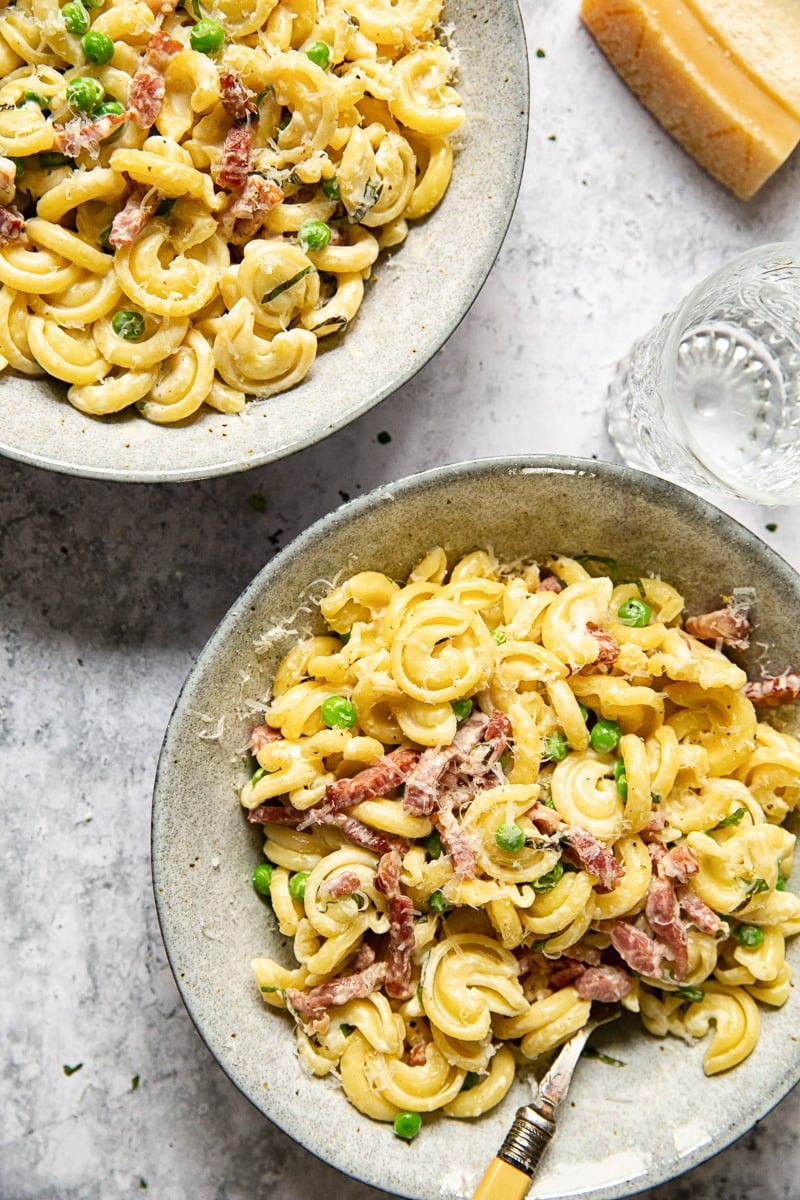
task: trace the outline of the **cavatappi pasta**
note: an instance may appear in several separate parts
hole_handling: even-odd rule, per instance
[[[381,250],[403,243],[410,222],[435,210],[449,185],[453,160],[451,136],[464,119],[453,81],[458,67],[442,30],[442,0],[129,0],[13,0],[0,8],[0,368],[63,380],[71,403],[87,415],[105,416],[133,406],[153,423],[185,420],[205,404],[227,413],[240,412],[248,396],[268,397],[300,383],[313,364],[320,339],[344,332],[362,303],[366,281]]]
[[[593,1001],[620,1002],[653,1034],[705,1040],[704,1071],[718,1073],[741,1062],[757,1045],[761,1008],[782,1006],[791,986],[784,942],[800,930],[800,899],[786,888],[796,838],[781,824],[800,800],[800,742],[760,720],[759,706],[777,681],[751,682],[721,647],[746,644],[750,618],[737,597],[712,613],[683,618],[683,596],[659,577],[621,580],[568,556],[509,569],[484,550],[463,556],[450,570],[443,549],[435,548],[402,583],[366,570],[333,587],[319,604],[328,633],[300,638],[281,661],[265,711],[248,744],[257,768],[240,793],[249,821],[263,825],[265,860],[253,875],[257,890],[269,896],[281,933],[293,940],[294,966],[256,957],[253,974],[266,1003],[292,1012],[299,1056],[313,1074],[337,1076],[352,1105],[372,1118],[389,1122],[436,1110],[464,1119],[485,1113],[507,1094],[518,1064],[550,1052],[587,1021]]]

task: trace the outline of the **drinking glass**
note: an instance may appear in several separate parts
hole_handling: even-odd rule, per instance
[[[656,328],[636,342],[628,356],[619,363],[608,393],[607,421],[610,436],[625,463],[701,489],[711,489],[761,504],[800,504],[800,242],[762,245],[735,258],[700,283],[674,312],[667,314]]]

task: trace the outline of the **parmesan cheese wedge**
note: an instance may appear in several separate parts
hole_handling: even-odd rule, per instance
[[[742,199],[750,199],[790,155],[800,139],[800,0],[582,0],[581,15],[585,24],[618,73],[662,126],[715,178]]]

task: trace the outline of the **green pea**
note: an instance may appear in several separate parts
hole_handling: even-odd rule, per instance
[[[337,695],[326,697],[321,706],[320,713],[323,723],[330,728],[339,728],[343,729],[353,727],[357,721],[357,711],[355,705],[344,697]]]
[[[41,109],[48,109],[51,102],[51,97],[46,96],[29,89],[24,89],[22,99],[17,105],[28,103],[36,103]]]
[[[578,706],[584,723],[587,723],[589,718],[589,710],[580,702]]]
[[[775,891],[781,891],[785,890],[786,884],[786,878],[779,874],[775,886]]]
[[[734,938],[739,945],[748,948],[756,948],[762,945],[765,936],[763,930],[756,925],[743,924],[736,927],[733,932]]]
[[[309,59],[324,70],[329,66],[331,55],[331,49],[328,44],[322,41],[318,41],[306,50],[306,54]]]
[[[288,888],[291,897],[297,901],[302,901],[304,897],[306,885],[310,872],[308,871],[300,871],[291,875],[289,879]]]
[[[195,24],[190,33],[190,47],[197,52],[208,55],[212,55],[221,49],[225,40],[225,32],[223,28],[218,22],[208,19],[202,19]]]
[[[600,719],[595,723],[590,733],[590,744],[593,750],[599,753],[609,753],[616,749],[622,735],[621,728],[616,721]]]
[[[620,605],[617,615],[619,620],[624,624],[630,627],[646,627],[650,622],[652,613],[651,608],[644,600],[633,598]]]
[[[436,890],[430,896],[428,902],[430,911],[438,914],[442,914],[450,910],[452,906],[446,898],[441,890]]]
[[[319,251],[327,246],[331,238],[331,229],[324,221],[313,219],[309,219],[302,223],[297,233],[298,243],[303,250]]]
[[[112,318],[111,324],[114,332],[125,341],[137,341],[143,336],[145,329],[145,319],[142,314],[134,310],[118,310]]]
[[[252,881],[254,889],[260,894],[265,896],[270,894],[270,886],[273,874],[274,868],[273,864],[267,861],[258,865],[254,870],[252,876]]]
[[[103,86],[98,80],[88,76],[78,76],[69,82],[66,89],[66,99],[69,106],[74,112],[92,112],[103,99],[105,94]]]
[[[418,1133],[422,1124],[422,1119],[419,1113],[408,1111],[400,1111],[394,1116],[393,1127],[396,1136],[405,1140],[412,1140]]]
[[[495,628],[491,633],[492,640],[499,646],[504,644],[507,640],[507,635],[505,631],[499,628]]]
[[[627,780],[625,764],[623,758],[619,758],[615,761],[614,768],[614,777],[618,794],[623,801],[627,799]]]
[[[435,830],[425,838],[423,843],[427,856],[431,859],[436,859],[442,856],[444,852],[444,848],[438,831]]]
[[[99,32],[92,31],[85,34],[81,39],[81,45],[86,59],[94,65],[106,65],[113,57],[115,49],[113,40],[106,34]]]
[[[340,187],[338,177],[335,176],[331,178],[323,178],[321,182],[321,188],[324,195],[329,199],[340,200]]]
[[[121,115],[125,112],[125,108],[122,103],[116,100],[107,100],[96,107],[92,116],[99,117],[107,115]]]
[[[530,885],[535,892],[539,893],[548,891],[555,887],[562,877],[564,873],[564,867],[560,860],[550,871],[541,876],[537,880],[530,881]]]
[[[471,715],[473,707],[473,701],[469,698],[455,700],[451,702],[451,707],[459,723]]]
[[[77,35],[85,34],[88,30],[90,25],[90,17],[85,5],[79,0],[71,0],[61,8],[61,13],[66,29],[70,32]]]
[[[559,762],[563,760],[569,752],[569,746],[567,738],[563,731],[559,730],[551,734],[546,735],[543,739],[542,748],[542,758],[546,761]]]
[[[502,850],[510,852],[516,852],[522,849],[525,844],[525,832],[519,825],[513,822],[507,822],[498,827],[495,833],[495,841],[498,847]]]

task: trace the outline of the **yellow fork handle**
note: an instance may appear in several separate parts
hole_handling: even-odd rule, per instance
[[[496,1156],[490,1164],[471,1200],[524,1200],[531,1183],[531,1176]]]

